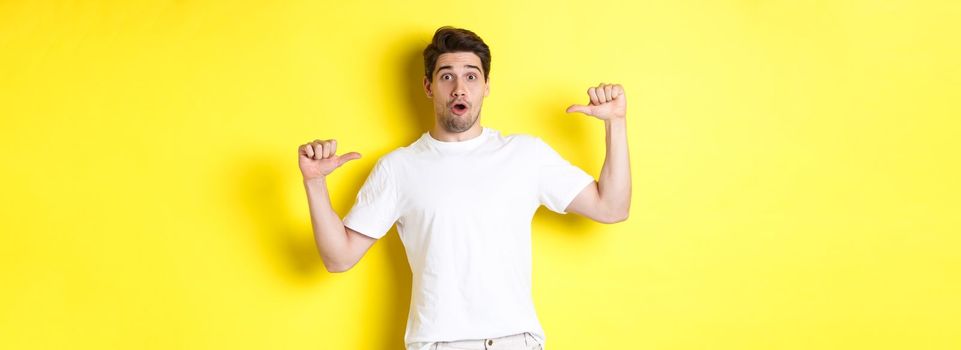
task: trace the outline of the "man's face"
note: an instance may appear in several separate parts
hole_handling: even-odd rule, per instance
[[[440,123],[448,132],[459,133],[470,129],[476,122],[480,114],[483,98],[489,94],[489,84],[484,78],[484,74],[480,58],[472,52],[443,53],[437,59],[431,81],[424,79],[425,92],[432,99],[436,117]]]

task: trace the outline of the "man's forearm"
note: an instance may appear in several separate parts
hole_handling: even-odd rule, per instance
[[[318,250],[328,270],[341,268],[345,264],[343,254],[348,251],[347,246],[348,235],[341,219],[333,209],[331,205],[325,178],[322,177],[303,181],[307,194],[313,232]]]
[[[605,121],[606,137],[606,156],[598,182],[598,190],[601,201],[606,209],[615,219],[622,220],[627,218],[631,200],[631,181],[626,126],[626,118],[617,118]]]

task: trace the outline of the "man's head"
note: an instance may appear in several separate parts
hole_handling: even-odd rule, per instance
[[[479,116],[484,97],[489,94],[489,86],[490,52],[488,47],[479,36],[468,30],[444,26],[436,31],[430,44],[424,49],[425,77],[423,81],[426,94],[432,99],[437,120],[446,131],[456,133],[467,131],[476,123]]]

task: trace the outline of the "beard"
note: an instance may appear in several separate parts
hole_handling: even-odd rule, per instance
[[[460,133],[469,130],[476,122],[480,113],[480,106],[474,115],[467,114],[460,116],[454,115],[449,109],[440,115],[443,127],[449,132],[456,133]]]

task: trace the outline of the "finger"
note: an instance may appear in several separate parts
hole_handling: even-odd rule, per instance
[[[615,99],[618,98],[620,98],[624,93],[623,88],[621,85],[617,84],[615,84],[612,90]]]
[[[336,140],[332,140],[334,139],[330,140],[330,147],[331,147],[330,151],[330,155],[332,156],[336,155],[337,144]]]
[[[595,90],[598,98],[599,104],[602,104],[607,102],[607,97],[605,94],[604,88],[604,84],[602,83],[597,86]]]
[[[311,148],[309,144],[304,144],[306,145],[301,145],[299,148],[299,154],[311,158],[313,157],[313,151],[312,146]]]
[[[324,158],[330,158],[334,155],[331,151],[332,149],[332,145],[330,140],[328,140],[323,143],[324,149]]]
[[[595,91],[595,87],[592,87],[588,89],[588,93],[590,97],[591,105],[597,105],[599,104],[598,99],[598,97]]]
[[[356,152],[350,152],[345,154],[338,157],[338,167],[344,164],[349,161],[361,158],[361,154]]]
[[[592,106],[576,105],[572,105],[567,108],[566,112],[569,113],[581,113],[591,115],[592,110]]]
[[[323,151],[322,147],[322,143],[316,142],[312,144],[313,150],[314,152],[313,159],[317,160],[322,159],[322,155]]]
[[[609,102],[614,99],[612,92],[613,86],[614,85],[609,84],[604,86],[604,92],[606,97],[606,101],[604,102]]]

